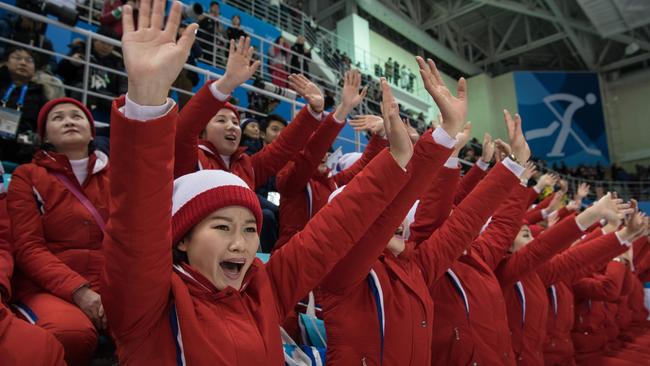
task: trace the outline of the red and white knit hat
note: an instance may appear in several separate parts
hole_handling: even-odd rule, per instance
[[[172,225],[173,245],[177,244],[192,228],[212,212],[227,206],[241,206],[250,210],[256,218],[257,229],[259,233],[262,223],[262,211],[257,196],[242,179],[235,175],[222,170],[203,170],[178,178],[174,182],[172,212]]]

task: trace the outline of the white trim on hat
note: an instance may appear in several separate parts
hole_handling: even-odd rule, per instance
[[[202,170],[177,178],[174,182],[172,201],[172,215],[175,215],[185,204],[198,195],[209,190],[224,186],[238,186],[250,189],[246,183],[239,177],[231,173],[220,170]]]

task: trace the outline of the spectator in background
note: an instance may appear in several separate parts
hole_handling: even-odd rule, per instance
[[[14,40],[14,41],[49,51],[53,51],[52,42],[44,35],[46,30],[46,25],[40,22],[35,21],[29,17],[19,16],[12,13],[8,13],[0,19],[0,37]],[[52,71],[56,61],[49,55],[42,53],[35,58],[35,70],[43,70]],[[13,47],[8,43],[1,42],[0,45],[0,54],[4,55],[8,49]],[[34,9],[28,8],[28,10],[36,10]]]
[[[394,83],[397,87],[398,86],[400,85],[399,80],[400,82],[400,67],[398,62],[396,61],[394,61],[393,66],[393,73]]]
[[[122,19],[123,5],[130,4],[134,10],[134,21],[137,21],[137,11],[140,1],[138,0],[130,0],[126,1],[122,0],[104,0],[104,4],[102,14],[100,21],[101,26],[111,29],[117,36],[117,38],[121,38],[123,30],[122,27]]]
[[[240,146],[244,146],[248,149],[246,149],[245,154],[252,155],[258,152],[262,149],[263,145],[261,138],[260,128],[259,124],[257,120],[253,118],[244,118],[241,123],[242,136],[240,142]]]
[[[384,73],[386,78],[388,82],[392,82],[393,78],[393,64],[392,59],[393,58],[389,57],[384,66],[385,71]]]
[[[226,31],[226,38],[229,40],[235,39],[233,40],[238,41],[240,37],[246,37],[247,33],[241,28],[241,20],[239,15],[233,15],[231,19],[231,27],[229,27]]]
[[[126,80],[121,75],[91,66],[87,86],[90,91],[107,96],[107,98],[97,97],[89,95],[87,101],[87,105],[96,119],[100,121],[109,121],[111,107],[113,98],[123,94],[126,90]],[[84,68],[82,63],[85,56],[85,41],[76,38],[69,46],[70,50],[69,55],[73,60],[62,59],[58,66],[57,74],[60,75],[65,84],[80,88],[84,88]],[[122,59],[116,51],[114,45],[93,38],[89,62],[114,70],[123,71],[124,67]],[[100,27],[98,34],[111,38],[116,38],[117,34],[109,27]],[[80,92],[72,91],[67,94],[74,99],[81,100],[82,96]]]
[[[406,90],[408,90],[409,79],[408,77],[409,71],[406,65],[402,65],[400,71],[400,81],[401,79],[400,87]]]
[[[291,73],[300,73],[306,75],[308,78],[309,70],[309,61],[311,58],[311,52],[309,48],[305,46],[305,37],[301,35],[297,37],[295,44],[290,48],[294,53],[291,57]]]
[[[287,43],[283,37],[279,36],[275,41],[275,43],[269,51],[269,64],[271,71],[273,85],[274,84],[281,87],[287,87],[287,80],[288,76],[287,69],[288,52],[287,49],[289,48]]]
[[[381,66],[378,64],[374,64],[374,75],[379,78],[380,77],[384,76],[383,75]]]
[[[410,70],[409,69],[408,80],[408,91],[410,92],[414,92],[415,77],[416,77],[414,73]]]
[[[200,40],[199,42],[204,52],[209,55],[210,60],[212,60],[213,52],[217,52],[216,57],[220,61],[219,64],[223,64],[225,60],[223,60],[222,53],[214,49],[215,44],[217,48],[221,47],[225,44],[222,39],[225,35],[225,29],[220,21],[220,7],[219,3],[215,1],[210,1],[208,17],[204,13],[198,17],[199,32],[198,32],[197,36]]]
[[[35,54],[24,48],[15,47],[8,49],[4,58],[6,64],[0,68],[0,96],[3,104],[11,114],[3,113],[0,137],[0,161],[11,161],[15,163],[28,163],[35,150],[34,146],[37,142],[36,133],[37,116],[41,107],[47,102],[42,85],[33,82],[32,80],[35,75],[37,62]]]

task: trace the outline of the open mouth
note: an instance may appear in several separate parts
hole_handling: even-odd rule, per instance
[[[236,140],[236,136],[234,135],[226,135],[225,138],[226,140],[235,142]]]
[[[237,280],[240,276],[245,263],[245,259],[233,259],[229,260],[226,260],[219,263],[225,275],[229,278],[233,280]]]

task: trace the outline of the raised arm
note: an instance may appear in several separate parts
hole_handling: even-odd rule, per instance
[[[415,214],[414,221],[410,227],[410,232],[409,241],[418,244],[429,238],[434,231],[440,227],[449,216],[453,206],[454,192],[456,192],[459,180],[459,170],[458,156],[459,152],[465,145],[470,138],[471,128],[471,123],[466,123],[462,132],[457,134],[456,138],[457,140],[451,155],[445,164],[429,182],[426,190],[422,195]],[[421,182],[427,182],[426,179]]]
[[[409,175],[405,170],[413,152],[413,148],[405,128],[401,122],[388,119],[387,134],[391,142],[391,150],[380,154],[359,174],[347,185],[343,192],[317,213],[304,229],[292,237],[288,243],[277,251],[266,264],[273,286],[278,304],[279,317],[281,321],[293,307],[297,301],[318,285],[332,269],[361,238],[408,181]],[[389,87],[384,81],[382,85],[385,91]]]
[[[119,341],[136,340],[149,336],[153,325],[165,318],[170,294],[172,268],[171,233],[171,201],[174,175],[173,150],[177,113],[174,103],[166,95],[184,64],[195,36],[196,24],[189,25],[178,42],[175,36],[181,19],[182,6],[178,1],[173,4],[164,30],[162,30],[165,0],[155,0],[152,10],[151,1],[143,0],[139,9],[138,30],[135,30],[131,6],[125,6],[123,18],[124,34],[122,40],[125,64],[129,82],[127,97],[116,100],[113,104],[111,119],[110,217],[104,238],[105,264],[101,286],[111,331]],[[130,355],[119,355],[126,358]]]
[[[357,77],[357,70],[346,73],[342,95],[342,103],[336,108],[335,112],[329,114],[310,138],[305,146],[277,175],[276,184],[281,195],[302,193],[309,180],[313,176],[326,153],[343,127],[348,114],[353,109],[362,101],[366,88],[359,95],[360,76]],[[319,100],[324,100],[317,86],[301,75],[297,76],[293,75],[289,78],[293,88],[300,94],[310,101],[316,99],[315,95],[319,95]]]
[[[198,142],[199,136],[212,117],[216,115],[219,110],[223,108],[231,93],[240,85],[249,79],[259,67],[260,61],[251,62],[253,54],[253,49],[250,45],[250,38],[242,38],[237,42],[231,39],[228,59],[225,73],[219,80],[207,83],[196,93],[184,107],[178,117],[178,125],[175,140],[175,161],[174,172],[176,177],[191,173],[198,169]]]
[[[626,205],[619,199],[614,199],[610,193],[588,209],[576,216],[572,215],[553,226],[528,243],[522,248],[503,260],[499,265],[496,272],[502,286],[509,286],[526,274],[537,269],[554,255],[567,247],[581,236],[582,232],[601,219],[603,212],[607,206],[614,210],[623,209]]]
[[[616,301],[619,297],[622,289],[623,283],[627,269],[624,263],[617,261],[610,261],[607,265],[606,270],[604,274],[596,274],[579,280],[573,284],[574,295],[576,299],[581,299],[586,298],[598,301]]]
[[[454,205],[458,205],[474,188],[485,176],[494,155],[494,143],[490,134],[486,133],[485,132],[482,147],[482,155],[479,159],[462,178],[459,187],[456,191],[454,198]]]

